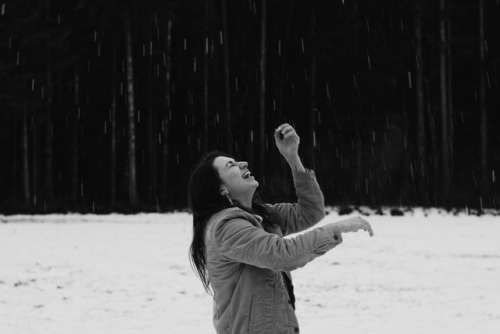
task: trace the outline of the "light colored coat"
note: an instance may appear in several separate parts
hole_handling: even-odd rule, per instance
[[[238,208],[229,208],[212,216],[207,226],[205,238],[207,271],[214,294],[213,321],[218,334],[236,334],[256,333],[260,334],[299,333],[299,328],[294,309],[290,303],[288,293],[280,271],[288,272],[301,267],[341,243],[342,239],[335,226],[331,224],[308,231],[293,238],[283,238],[283,234],[279,228],[271,233],[266,232],[261,225],[262,217],[248,213]],[[290,234],[305,230],[325,217],[324,198],[313,171],[300,172],[292,171],[298,202],[293,204],[287,203],[271,205],[277,211],[285,225],[286,233]]]

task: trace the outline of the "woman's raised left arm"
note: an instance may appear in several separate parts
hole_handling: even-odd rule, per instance
[[[292,171],[296,193],[298,199],[297,203],[283,203],[272,205],[272,207],[280,216],[285,225],[286,230],[286,234],[298,232],[308,228],[320,221],[325,216],[324,197],[313,171],[305,169],[298,154],[298,147],[301,139],[290,124],[281,124],[275,131],[274,136],[276,144],[280,152],[288,163]]]

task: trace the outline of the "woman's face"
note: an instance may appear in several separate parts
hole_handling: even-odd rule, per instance
[[[231,199],[239,201],[243,205],[251,208],[251,202],[255,191],[259,184],[251,174],[247,167],[249,163],[245,162],[237,162],[231,158],[223,156],[220,156],[214,159],[213,165],[218,172],[222,183],[221,189],[226,189]]]

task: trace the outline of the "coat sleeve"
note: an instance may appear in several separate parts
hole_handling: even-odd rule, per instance
[[[228,220],[217,222],[211,231],[216,251],[222,257],[230,261],[248,264],[258,267],[278,271],[290,271],[302,267],[310,261],[332,249],[342,242],[341,234],[337,232],[336,228],[332,223],[312,230],[292,238],[284,238],[272,233],[269,233],[245,219],[237,218]]]
[[[292,171],[296,194],[298,199],[296,203],[281,203],[270,206],[279,214],[282,221],[285,225],[285,234],[290,234],[302,231],[312,226],[322,220],[325,216],[324,196],[316,179],[314,171],[308,170],[305,172]]]

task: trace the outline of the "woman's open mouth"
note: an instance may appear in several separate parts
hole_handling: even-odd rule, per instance
[[[245,179],[249,179],[254,177],[252,176],[250,171],[247,170],[245,173],[243,173],[242,177]]]

